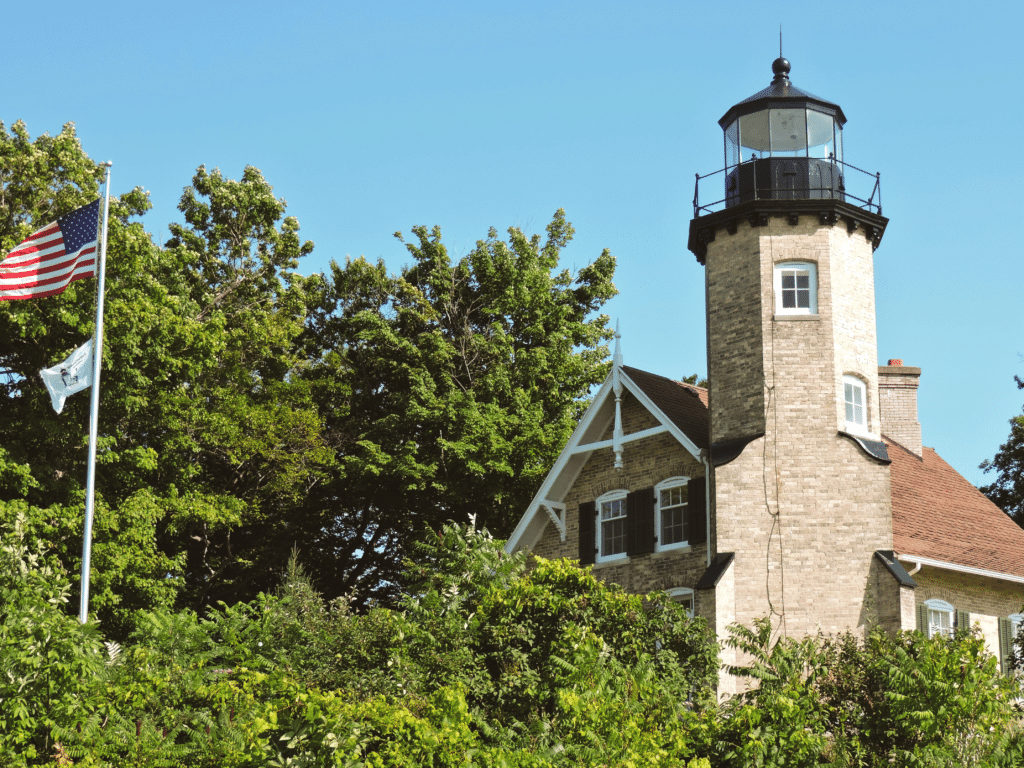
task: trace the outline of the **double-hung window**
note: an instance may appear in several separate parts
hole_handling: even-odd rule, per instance
[[[846,431],[855,434],[868,434],[867,419],[866,387],[862,380],[854,376],[846,375],[843,379],[843,391]]]
[[[597,501],[598,523],[598,543],[597,562],[602,562],[626,556],[627,490],[616,490],[603,495]]]
[[[697,546],[707,543],[706,494],[704,478],[673,477],[655,486],[631,491],[620,489],[607,492],[595,500],[581,502],[579,506],[579,557],[582,564],[599,564],[623,561],[627,558],[639,557],[663,550]]]
[[[917,606],[917,629],[931,638],[938,636],[951,636],[955,628],[960,624],[965,627],[969,625],[969,614],[963,611],[956,611],[950,603],[940,599],[930,599]]]
[[[817,315],[817,292],[816,265],[809,262],[785,262],[774,265],[775,315]]]
[[[686,546],[691,538],[691,519],[689,507],[688,477],[674,477],[660,483],[656,488],[656,513],[655,520],[658,551]]]

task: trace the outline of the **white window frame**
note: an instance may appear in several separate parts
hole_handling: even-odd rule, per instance
[[[950,603],[940,599],[928,599],[924,604],[927,609],[927,637],[933,638],[938,632],[951,637],[955,629],[955,609]],[[949,626],[941,626],[943,617]]]
[[[595,516],[596,534],[596,548],[595,563],[604,563],[624,560],[628,557],[626,547],[626,543],[628,519],[626,506],[627,502],[628,491],[623,489],[610,491],[602,495],[596,500],[597,512]],[[622,515],[611,520],[623,520],[623,551],[608,555],[603,554],[603,544],[602,529],[605,522],[612,522],[603,520],[603,505],[621,501]]]
[[[689,617],[693,617],[694,613],[695,597],[694,589],[682,587],[678,587],[666,590],[666,593],[672,601],[683,605]]]
[[[666,551],[689,547],[689,536],[682,541],[670,544],[663,544],[662,509],[662,491],[667,491],[679,487],[687,489],[690,478],[681,476],[676,476],[663,481],[655,487],[655,532],[656,542],[655,551]],[[689,501],[688,497],[685,505],[684,518],[689,508]]]
[[[818,314],[817,295],[817,265],[812,262],[779,262],[774,265],[774,274],[773,278],[775,298],[775,315],[814,315]],[[805,272],[808,278],[809,307],[783,307],[783,289],[782,285],[783,275],[785,271]]]
[[[845,431],[854,434],[866,436],[870,434],[868,426],[868,414],[867,387],[865,382],[857,376],[846,374],[842,380],[841,402],[842,402]],[[863,418],[863,423],[849,420],[847,393],[848,388],[853,388],[854,392],[859,391],[861,401],[860,406]]]
[[[1024,622],[1024,614],[1020,613],[1012,614],[1007,617],[1010,622],[1011,628],[1011,634],[1012,638],[1015,638]]]

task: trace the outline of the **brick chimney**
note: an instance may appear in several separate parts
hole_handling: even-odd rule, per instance
[[[883,434],[895,441],[918,456],[922,457],[922,442],[921,427],[918,417],[917,393],[921,371],[918,367],[904,366],[902,359],[890,359],[887,365],[878,367],[878,383],[880,414]]]

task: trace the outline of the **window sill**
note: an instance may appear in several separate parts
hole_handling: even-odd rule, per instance
[[[607,567],[629,564],[630,560],[629,556],[624,555],[624,556],[608,559],[599,562],[595,562],[592,567],[596,570]]]
[[[695,545],[686,544],[681,546],[675,546],[668,548],[657,550],[651,555],[656,558],[669,556],[677,554],[688,554],[692,552],[696,549]]]
[[[820,320],[820,314],[775,314],[772,320],[779,321],[816,321]]]

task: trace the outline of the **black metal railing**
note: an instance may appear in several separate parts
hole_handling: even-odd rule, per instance
[[[752,159],[705,175],[696,174],[694,201],[694,218],[728,208],[754,199],[781,200],[839,199],[874,213],[881,215],[880,173],[872,174],[857,167],[831,157],[826,159],[799,157],[768,157]],[[717,188],[724,191],[725,196],[703,205],[700,200],[701,183],[720,174],[724,175]],[[704,183],[705,193],[710,184]]]

